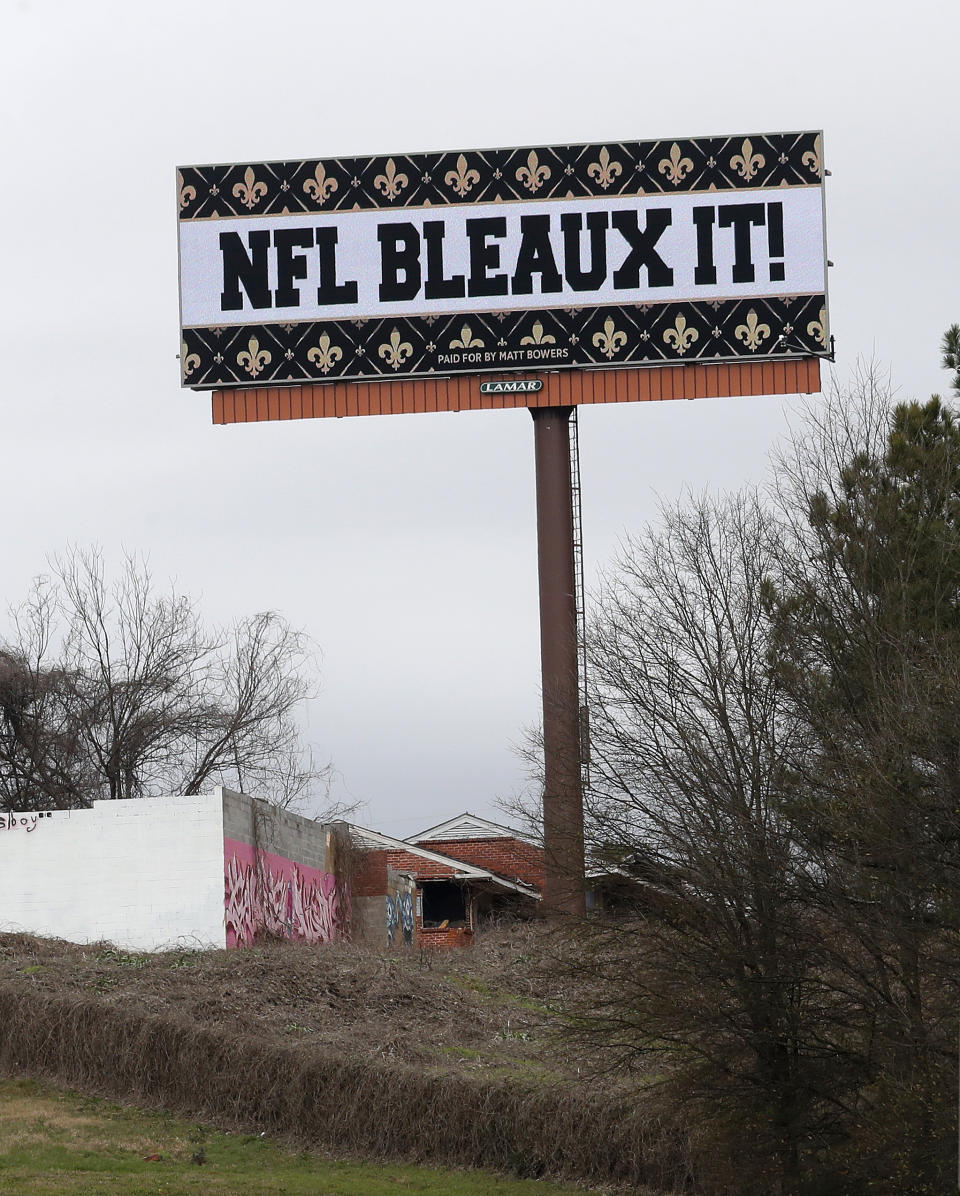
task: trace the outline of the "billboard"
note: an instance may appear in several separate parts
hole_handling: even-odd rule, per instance
[[[178,169],[182,382],[187,387],[210,388],[576,368],[604,368],[824,355],[829,351],[821,133],[809,132],[190,167]]]

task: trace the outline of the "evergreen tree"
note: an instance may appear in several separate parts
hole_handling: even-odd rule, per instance
[[[785,803],[809,869],[808,902],[822,926],[830,958],[824,978],[849,995],[848,1031],[832,1048],[857,1054],[874,1080],[862,1097],[880,1122],[915,1127],[901,1158],[903,1182],[931,1184],[897,1190],[936,1191],[945,1164],[955,1060],[953,1023],[960,938],[960,659],[960,426],[955,415],[935,396],[928,403],[901,403],[886,414],[881,437],[865,435],[858,451],[843,457],[825,486],[823,475],[795,473],[794,508],[807,514],[778,586],[771,586],[772,662],[810,736],[810,751]]]
[[[945,332],[941,343],[942,361],[943,368],[955,371],[951,384],[953,390],[960,395],[960,325],[954,324]]]

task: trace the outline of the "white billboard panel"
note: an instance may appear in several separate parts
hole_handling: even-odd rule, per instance
[[[812,133],[665,142],[492,151],[317,162],[183,168],[178,172],[184,384],[210,386],[349,377],[363,378],[552,364],[594,366],[824,353],[828,350],[821,137]]]

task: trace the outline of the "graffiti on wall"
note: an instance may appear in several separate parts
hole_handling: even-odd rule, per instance
[[[413,945],[414,914],[413,897],[408,892],[394,896],[386,896],[386,917],[388,942],[392,945],[396,944],[398,927],[401,932],[403,945]]]
[[[412,945],[413,939],[414,916],[412,895],[408,891],[398,897],[398,913],[403,936],[404,945]]]
[[[34,813],[30,814],[0,813],[0,831],[11,831],[23,828],[28,834],[37,828],[39,818],[44,815]]]
[[[225,915],[227,946],[251,945],[258,936],[266,935],[313,943],[331,942],[343,933],[350,913],[342,907],[335,876],[242,843],[225,840]]]

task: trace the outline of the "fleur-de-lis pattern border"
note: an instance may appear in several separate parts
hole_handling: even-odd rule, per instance
[[[537,199],[626,196],[820,185],[823,172],[822,135],[815,131],[498,149],[182,167],[177,178],[180,220],[323,211],[385,209]]]
[[[532,311],[236,326],[182,330],[181,365],[184,385],[201,388],[330,381],[340,378],[363,380],[500,371],[666,364],[826,355],[830,348],[825,295],[794,297],[544,309]]]

